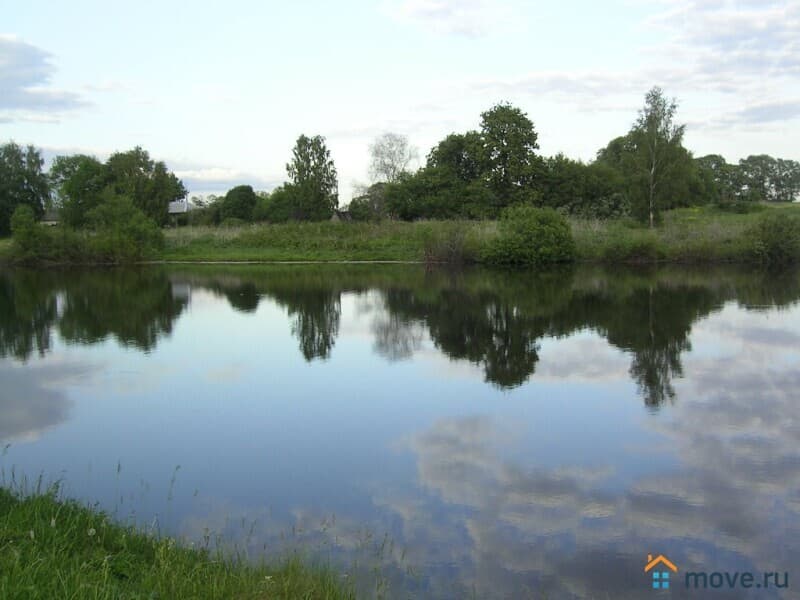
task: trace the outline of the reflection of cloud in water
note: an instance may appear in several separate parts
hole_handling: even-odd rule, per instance
[[[765,319],[763,314],[752,312],[740,312],[725,308],[724,313],[715,318],[700,323],[696,326],[695,337],[704,335],[711,336],[720,344],[726,342],[736,347],[741,346],[751,349],[757,348],[759,355],[763,350],[773,355],[775,350],[792,351],[800,351],[800,334],[795,329],[790,321],[792,313],[785,312],[780,314],[781,318],[771,326],[769,320]]]
[[[58,387],[86,375],[89,369],[81,366],[65,364],[31,364],[24,368],[14,367],[7,364],[0,364],[0,431],[0,440],[5,441],[23,440],[28,441],[36,439],[43,431],[58,425],[67,419],[72,403]]]
[[[607,341],[599,337],[547,340],[548,347],[541,352],[543,356],[537,368],[536,381],[559,380],[600,382],[603,381],[627,381],[630,359],[621,351],[609,345]]]
[[[373,509],[353,508],[333,517],[305,507],[283,508],[277,515],[262,507],[211,506],[183,524],[198,539],[206,527],[244,541],[250,535],[250,548],[259,553],[297,545],[312,552],[328,552],[347,565],[353,557],[388,531],[395,544],[381,553],[382,568],[398,597],[407,597],[406,567],[425,578],[417,597],[517,598],[532,590],[533,597],[572,598],[640,598],[648,592],[641,568],[647,552],[665,552],[684,570],[790,570],[800,554],[800,413],[794,390],[800,389],[800,372],[786,363],[787,345],[759,345],[760,360],[754,363],[746,346],[747,336],[770,325],[759,318],[727,330],[725,341],[735,340],[734,352],[715,341],[713,318],[699,328],[703,343],[692,340],[695,351],[687,355],[684,379],[676,383],[677,402],[657,418],[641,414],[649,439],[635,438],[627,445],[636,451],[621,462],[602,461],[607,448],[597,447],[590,461],[598,467],[586,468],[587,459],[549,469],[553,457],[531,456],[523,461],[514,450],[530,429],[483,416],[446,418],[399,443],[415,457],[416,480],[386,484],[378,475],[372,491]],[[608,370],[615,380],[625,380],[626,356],[593,335],[580,338],[546,341],[553,361],[542,361],[539,377],[608,381]],[[565,439],[549,450],[557,457],[573,441]],[[608,430],[616,425],[601,419],[596,427]],[[471,368],[478,378],[481,372],[468,362],[454,363]]]
[[[499,448],[506,436],[487,417],[444,420],[412,439],[409,447],[416,454],[420,484],[435,496],[421,500],[383,495],[378,501],[402,517],[416,520],[425,514],[435,515],[439,525],[405,529],[410,536],[423,538],[409,545],[423,549],[453,542],[447,531],[466,531],[470,557],[459,576],[466,590],[475,585],[480,597],[513,597],[529,587],[554,597],[591,597],[599,593],[617,597],[641,597],[641,555],[653,549],[666,552],[685,568],[717,570],[789,570],[800,555],[800,415],[795,393],[800,387],[800,372],[793,370],[759,370],[744,362],[693,361],[689,380],[695,384],[682,386],[681,400],[668,421],[653,421],[682,461],[681,469],[641,476],[623,489],[614,489],[603,471],[524,468],[502,458]],[[435,562],[435,550],[426,550],[419,563]]]

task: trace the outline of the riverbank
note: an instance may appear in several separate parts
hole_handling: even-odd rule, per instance
[[[343,582],[342,576],[327,569],[307,566],[294,556],[279,563],[255,565],[224,557],[213,551],[181,546],[172,538],[154,536],[114,522],[104,513],[49,494],[22,497],[0,487],[0,598],[145,598],[292,598],[333,600],[354,598],[354,594]]]
[[[442,221],[402,222],[386,221],[379,223],[302,223],[278,225],[252,225],[233,228],[187,227],[166,231],[165,261],[386,261],[481,262],[481,248],[497,234],[497,223],[492,221]],[[749,232],[765,216],[777,214],[800,218],[800,205],[767,206],[756,212],[739,214],[708,207],[679,209],[667,212],[661,225],[651,230],[628,220],[588,220],[570,219],[569,223],[575,240],[577,260],[585,262],[632,263],[671,262],[686,263],[757,262]]]
[[[165,230],[165,245],[151,257],[156,262],[431,262],[483,263],[484,250],[497,234],[497,221],[424,221],[414,222],[384,221],[379,223],[331,222],[245,225],[236,227],[185,227]],[[800,242],[790,240],[786,230],[760,232],[761,239],[755,239],[753,232],[765,218],[778,216],[780,221],[800,223],[800,205],[796,204],[761,205],[761,210],[744,214],[723,211],[710,207],[676,209],[665,213],[663,223],[652,230],[627,219],[601,221],[570,219],[569,223],[575,243],[575,257],[580,262],[613,263],[750,263],[765,262],[760,254],[765,240],[789,244],[784,250],[791,260],[800,261]],[[9,262],[13,259],[10,239],[0,240],[0,262]]]

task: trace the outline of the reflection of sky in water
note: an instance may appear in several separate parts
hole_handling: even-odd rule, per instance
[[[149,353],[121,347],[112,339],[93,345],[68,345],[54,334],[49,353],[24,365],[7,359],[0,362],[0,438],[12,444],[2,463],[30,476],[64,477],[68,492],[127,516],[133,511],[145,522],[156,516],[168,529],[197,540],[209,529],[243,541],[252,523],[249,543],[254,550],[278,544],[283,531],[346,562],[363,551],[381,562],[385,579],[425,597],[458,597],[473,589],[479,598],[520,597],[527,588],[555,597],[644,597],[643,559],[649,553],[665,553],[686,570],[791,570],[800,555],[800,417],[798,405],[800,308],[747,311],[732,302],[691,325],[691,350],[682,353],[683,377],[673,381],[676,397],[657,412],[644,407],[629,373],[631,355],[608,344],[599,332],[584,329],[566,337],[540,339],[535,373],[526,384],[506,391],[487,384],[481,366],[444,356],[421,322],[411,322],[399,332],[391,323],[380,292],[341,294],[338,335],[327,360],[304,360],[286,308],[265,296],[254,312],[236,311],[219,295],[195,286],[188,307]],[[393,544],[375,552],[386,532]]]

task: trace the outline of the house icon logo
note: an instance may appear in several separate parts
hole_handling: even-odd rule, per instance
[[[652,589],[670,589],[670,571],[677,574],[678,568],[670,560],[663,555],[653,556],[648,554],[647,559],[647,563],[644,568],[645,573],[651,573]]]

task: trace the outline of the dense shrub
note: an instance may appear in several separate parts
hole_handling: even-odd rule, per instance
[[[135,207],[130,199],[121,195],[110,199],[88,213],[89,229],[95,233],[89,236],[89,243],[93,262],[107,262],[112,263],[137,261],[154,256],[163,248],[164,240],[161,229],[140,210]]]
[[[764,216],[756,223],[744,232],[753,259],[765,264],[783,264],[791,262],[800,261],[800,218],[793,215],[771,213]]]
[[[260,222],[265,221],[272,223],[285,223],[293,218],[293,188],[291,184],[285,184],[275,189],[266,197],[260,197],[253,211],[253,220]]]
[[[64,227],[47,228],[36,223],[31,211],[21,207],[15,212],[12,222],[14,238],[13,255],[17,261],[29,263],[42,262],[67,263],[116,263],[133,262],[153,257],[163,248],[164,238],[160,228],[141,211],[126,197],[112,197],[87,213],[88,229],[80,232]]]
[[[248,185],[241,185],[230,189],[221,201],[220,210],[220,217],[223,222],[229,219],[238,219],[244,222],[249,222],[253,220],[253,213],[257,203],[257,197],[252,187]]]
[[[555,210],[547,208],[537,208],[530,205],[515,205],[504,210],[498,225],[499,231],[498,235],[486,245],[483,259],[490,264],[509,265],[535,265],[575,260],[575,245],[569,224],[565,218]]]
[[[26,260],[32,257],[36,250],[41,244],[43,236],[43,230],[38,224],[33,210],[29,205],[19,204],[13,213],[10,220],[10,227],[14,240],[14,246],[15,254],[21,259]]]

